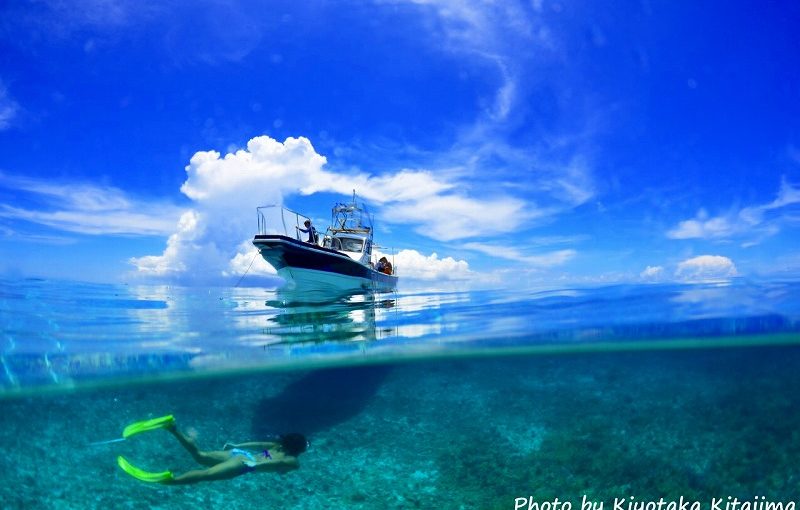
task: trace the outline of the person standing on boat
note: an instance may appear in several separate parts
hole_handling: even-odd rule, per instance
[[[316,230],[309,219],[306,219],[304,223],[306,228],[304,229],[297,226],[296,227],[297,230],[303,233],[308,233],[308,243],[317,244],[317,235]]]

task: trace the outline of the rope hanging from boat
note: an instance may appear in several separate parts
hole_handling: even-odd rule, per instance
[[[234,288],[238,288],[239,285],[243,279],[248,273],[257,256],[259,255],[259,251],[257,249],[256,252],[247,269],[243,275],[240,278]]]

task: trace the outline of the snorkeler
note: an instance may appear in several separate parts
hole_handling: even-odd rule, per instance
[[[229,446],[233,448],[214,451],[204,451],[199,449],[194,440],[178,430],[172,415],[135,423],[126,428],[122,435],[126,438],[133,434],[157,428],[164,428],[171,433],[192,456],[200,464],[208,468],[189,471],[175,476],[171,471],[156,473],[150,473],[133,466],[123,457],[118,457],[118,465],[130,475],[142,481],[173,485],[230,479],[251,472],[273,472],[284,473],[299,468],[297,456],[307,450],[308,442],[303,435],[295,433],[283,435],[274,441],[250,442],[235,444],[226,443],[225,448]]]

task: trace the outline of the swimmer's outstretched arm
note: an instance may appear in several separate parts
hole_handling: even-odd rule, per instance
[[[264,442],[255,442],[233,443],[226,443],[226,446],[231,446],[235,448],[243,448],[262,449],[266,449],[275,448],[281,445],[277,442],[271,441]]]
[[[222,451],[206,451],[200,450],[194,440],[180,431],[174,423],[167,427],[167,430],[175,436],[181,444],[192,456],[199,464],[210,466],[215,466],[222,463],[230,458],[230,453]]]

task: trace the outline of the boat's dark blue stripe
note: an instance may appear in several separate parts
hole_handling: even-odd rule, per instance
[[[285,267],[293,267],[327,272],[390,283],[394,277],[373,270],[334,250],[317,246],[285,236],[275,235],[256,235],[252,243],[259,249],[262,256],[274,267],[279,270]]]

